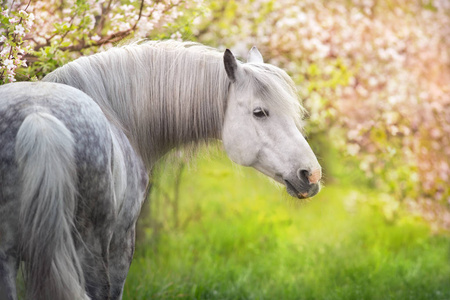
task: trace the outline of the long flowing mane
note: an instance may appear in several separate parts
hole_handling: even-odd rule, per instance
[[[102,53],[78,59],[58,69],[43,80],[68,84],[82,90],[94,99],[112,122],[123,128],[128,136],[139,137],[134,141],[145,161],[149,162],[161,154],[156,152],[164,151],[184,142],[201,140],[206,137],[219,137],[227,98],[229,81],[223,69],[221,54],[212,48],[192,43],[180,43],[172,41],[156,42],[152,40],[111,49]],[[162,140],[165,144],[161,145]]]
[[[45,77],[43,81],[49,81],[67,84],[82,90],[96,101],[113,124],[123,129],[137,149],[148,167],[166,151],[180,144],[195,142],[209,138],[220,138],[230,83],[223,66],[223,54],[212,48],[191,42],[161,41],[145,41],[111,49],[102,53],[80,58],[56,70]],[[245,64],[246,71],[253,76],[251,82],[245,83],[252,85],[256,93],[273,104],[277,109],[281,109],[299,121],[303,110],[299,104],[292,81],[286,73],[278,68],[270,65]]]

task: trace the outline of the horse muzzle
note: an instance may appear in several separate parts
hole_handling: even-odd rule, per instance
[[[296,176],[290,179],[283,178],[287,191],[291,196],[296,197],[300,199],[303,199],[311,197],[317,194],[320,190],[321,169],[317,169],[312,171],[300,169],[297,172]]]

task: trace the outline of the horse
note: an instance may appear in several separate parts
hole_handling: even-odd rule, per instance
[[[321,167],[302,133],[303,108],[298,99],[294,83],[285,71],[265,62],[255,46],[249,51],[247,63],[239,61],[229,49],[224,52],[197,43],[168,41],[147,41],[133,43],[77,59],[55,70],[38,82],[21,82],[3,85],[0,91],[0,299],[17,299],[15,278],[22,262],[27,299],[121,299],[125,280],[133,257],[136,222],[148,189],[149,175],[156,162],[174,148],[220,139],[229,158],[238,164],[254,168],[284,185],[290,195],[299,198],[312,197],[320,191]]]

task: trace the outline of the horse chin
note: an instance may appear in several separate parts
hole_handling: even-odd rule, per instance
[[[292,184],[287,180],[284,180],[284,181],[288,194],[294,197],[302,199],[307,198],[303,196],[305,194],[303,194]]]
[[[296,188],[292,183],[286,180],[284,180],[284,181],[288,194],[299,199],[304,199],[312,197],[317,194],[320,190],[320,185],[318,184],[312,185],[309,190],[305,191],[301,191],[301,189],[300,188]]]
[[[290,196],[301,199],[305,199],[307,197],[302,196],[301,194],[294,190],[289,187],[286,187],[286,190]]]

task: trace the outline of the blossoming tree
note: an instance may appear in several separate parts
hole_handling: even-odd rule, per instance
[[[4,83],[15,81],[17,76],[23,76],[22,80],[35,75],[39,77],[59,66],[81,55],[97,52],[101,48],[107,48],[124,39],[149,37],[154,38],[179,38],[189,30],[188,24],[192,17],[201,11],[202,0],[191,1],[183,0],[108,0],[75,0],[63,1],[53,0],[32,2],[16,0],[0,8],[1,22],[3,26],[0,29],[0,82]],[[21,74],[17,74],[17,67],[30,66],[23,70]]]
[[[309,128],[311,136],[324,135],[340,150],[357,162],[358,167],[374,186],[388,195],[384,204],[387,217],[391,218],[402,203],[438,226],[450,228],[450,52],[450,2],[446,0],[377,1],[373,0],[258,0],[242,1],[196,0],[83,0],[22,2],[15,0],[0,8],[0,84],[42,75],[80,55],[96,52],[126,38],[179,38],[196,39],[210,45],[232,47],[238,55],[245,56],[249,47],[256,44],[271,62],[284,68],[291,74],[298,85],[301,96],[310,113]]]
[[[242,55],[253,44],[257,44],[272,62],[283,67],[294,77],[305,104],[310,112],[309,128],[316,134],[322,132],[340,149],[359,163],[359,168],[380,191],[387,192],[389,201],[383,204],[389,218],[400,206],[400,201],[439,227],[450,228],[450,54],[450,2],[445,0],[424,1],[416,0],[411,1],[337,0],[333,1],[319,0],[257,0],[240,2],[232,1],[225,2],[213,1],[212,9],[198,32],[200,40],[213,44],[234,45],[234,49]]]

